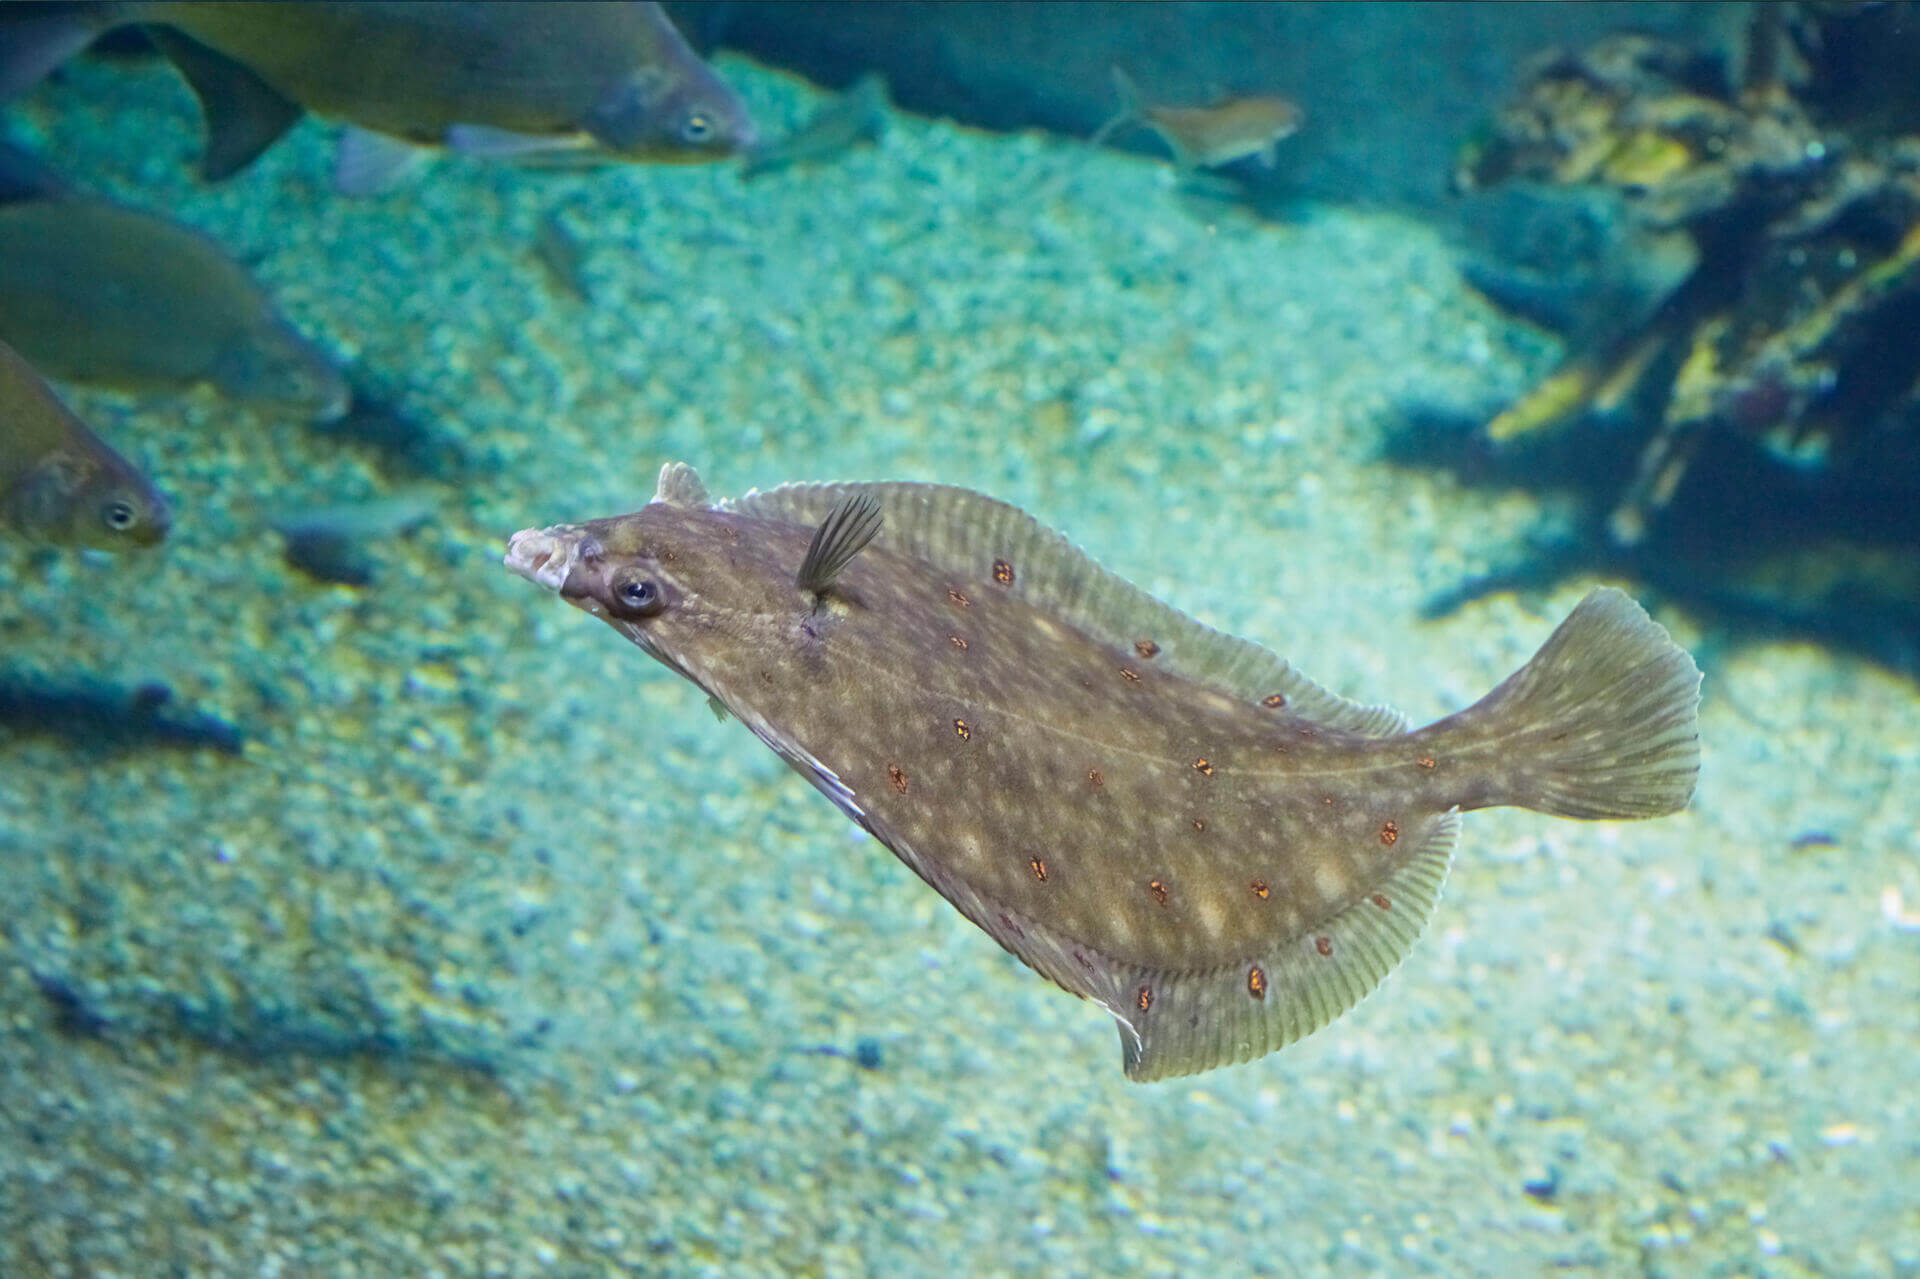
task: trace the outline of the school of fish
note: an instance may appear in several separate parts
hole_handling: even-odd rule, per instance
[[[1520,670],[1474,705],[1416,731],[1396,711],[1337,698],[1258,645],[1213,631],[1115,576],[1018,509],[962,488],[910,483],[796,484],[715,501],[690,466],[665,466],[653,502],[629,515],[520,531],[507,545],[506,566],[594,616],[699,687],[1010,953],[1114,1018],[1129,1078],[1157,1080],[1251,1059],[1313,1032],[1361,1000],[1406,954],[1435,910],[1465,811],[1501,805],[1584,819],[1649,819],[1686,807],[1698,772],[1698,668],[1637,603],[1609,588],[1591,593]],[[352,195],[384,190],[437,151],[538,165],[740,161],[743,178],[823,162],[885,133],[887,86],[865,77],[785,137],[763,143],[744,105],[652,3],[112,3],[0,6],[0,102],[21,93],[107,32],[136,25],[187,82],[204,118],[203,178],[239,176],[308,112],[339,128],[334,185]],[[159,487],[76,416],[45,378],[137,395],[216,394],[234,407],[369,433],[406,419],[358,391],[365,379],[292,323],[230,251],[181,220],[86,193],[32,154],[0,140],[0,526],[40,544],[107,551],[152,546],[168,535],[175,513]],[[1273,156],[1303,118],[1295,103],[1268,95],[1182,107],[1149,102],[1116,66],[1120,109],[1093,141],[1137,125],[1158,134],[1183,172]],[[374,576],[359,543],[427,520],[434,506],[417,488],[381,501],[323,505],[272,522],[291,564],[319,580],[359,587]],[[555,210],[531,247],[558,286],[593,305],[584,248]]]

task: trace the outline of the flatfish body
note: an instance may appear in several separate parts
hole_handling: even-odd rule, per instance
[[[1265,649],[1206,628],[1106,571],[1017,509],[963,489],[917,484],[793,485],[713,503],[688,468],[668,466],[655,501],[634,515],[519,533],[510,544],[507,565],[606,621],[715,698],[984,930],[1058,985],[1103,1004],[1119,1023],[1126,1073],[1139,1080],[1186,1074],[1267,1053],[1322,1026],[1372,990],[1413,944],[1437,901],[1464,809],[1513,804],[1571,817],[1645,818],[1685,807],[1697,770],[1697,669],[1626,595],[1601,589],[1580,605],[1531,663],[1472,708],[1413,733],[1393,710],[1350,703],[1311,683]]]

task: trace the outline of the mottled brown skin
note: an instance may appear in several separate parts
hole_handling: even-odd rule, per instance
[[[584,525],[604,555],[578,566],[564,593],[655,652],[749,723],[777,724],[850,788],[870,830],[957,869],[981,895],[1048,922],[1120,963],[1195,968],[1218,966],[1352,903],[1426,824],[1455,805],[1485,806],[1494,785],[1421,764],[1422,738],[1362,739],[1208,693],[1058,623],[988,580],[931,579],[915,562],[873,546],[854,559],[822,606],[793,584],[812,529],[657,504],[629,517]],[[610,576],[632,562],[649,565],[668,603],[654,619],[622,619]],[[1393,844],[1380,836],[1387,821],[1399,828]]]
[[[19,354],[0,341],[0,522],[35,540],[55,544],[112,550],[153,545],[165,537],[171,523],[167,500],[135,468],[88,429],[60,400]]]
[[[656,3],[533,3],[152,3],[121,6],[116,19],[169,25],[251,70],[283,96],[309,110],[414,142],[439,143],[452,125],[482,125],[533,136],[589,135],[608,150],[627,158],[687,162],[722,158],[753,140],[744,104],[686,44]]]
[[[1646,817],[1684,807],[1698,763],[1692,723],[1698,676],[1689,659],[1624,596],[1597,591],[1524,669],[1472,708],[1416,732],[1354,733],[1294,714],[1278,691],[1249,698],[1165,667],[1173,645],[1197,654],[1192,633],[1103,638],[1019,590],[1022,554],[1055,555],[1073,583],[1105,579],[1043,546],[979,550],[980,572],[956,572],[875,541],[821,591],[795,584],[816,529],[800,522],[669,498],[626,517],[518,534],[506,563],[606,622],[713,696],[971,918],[1060,985],[1104,1003],[1121,1023],[1129,1074],[1151,1079],[1267,1052],[1348,1008],[1395,963],[1431,908],[1460,810],[1512,803],[1569,816]],[[1368,914],[1398,911],[1388,927]]]

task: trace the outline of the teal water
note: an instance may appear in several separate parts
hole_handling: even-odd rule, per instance
[[[0,636],[17,669],[167,686],[247,731],[244,754],[91,751],[39,735],[1,738],[0,1275],[1473,1274],[1920,1274],[1912,1049],[1920,1029],[1920,845],[1906,798],[1920,779],[1920,696],[1883,668],[1786,641],[1716,648],[1701,720],[1707,763],[1693,809],[1657,823],[1578,825],[1507,810],[1475,814],[1429,935],[1379,991],[1327,1030],[1266,1060],[1159,1085],[1126,1084],[1108,1018],[1025,971],[684,682],[499,567],[509,532],[641,504],[662,461],[694,462],[716,494],[807,478],[942,479],[1017,502],[1132,579],[1205,621],[1272,646],[1325,685],[1427,720],[1465,705],[1526,658],[1594,578],[1418,621],[1421,600],[1484,568],[1542,514],[1542,499],[1380,463],[1381,439],[1405,399],[1508,400],[1553,366],[1555,346],[1468,293],[1438,232],[1409,215],[1321,206],[1274,225],[1183,205],[1164,165],[899,118],[880,147],[743,185],[730,167],[538,174],[447,159],[403,192],[351,203],[326,192],[328,130],[310,122],[233,184],[197,186],[193,103],[163,66],[77,64],[22,114],[38,141],[104,191],[193,222],[247,261],[303,330],[396,384],[468,460],[427,487],[434,515],[374,548],[371,586],[323,586],[287,568],[271,520],[306,507],[417,491],[373,450],[201,396],[144,400],[72,388],[67,398],[174,495],[176,531],[160,553],[106,561],[0,545]],[[591,305],[552,287],[532,255],[541,222],[558,210],[584,243]],[[816,95],[748,63],[721,60],[767,129],[806,115]],[[1698,617],[1653,601],[1681,643],[1711,639]]]

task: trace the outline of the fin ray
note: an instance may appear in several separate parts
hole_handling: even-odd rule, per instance
[[[1124,1069],[1131,1080],[1146,1081],[1194,1073],[1263,1056],[1320,1029],[1365,999],[1406,956],[1432,916],[1443,887],[1460,826],[1456,809],[1439,816],[1406,860],[1371,891],[1332,917],[1238,968],[1169,973],[1140,968],[1127,974],[1121,988],[1150,992],[1149,1007],[1133,1010],[1121,1035]],[[1262,975],[1264,994],[1255,998],[1248,985],[1256,966]]]
[[[871,495],[863,492],[852,492],[841,498],[820,522],[796,578],[797,585],[803,590],[822,592],[828,589],[847,564],[876,537],[883,522],[880,503]]]

